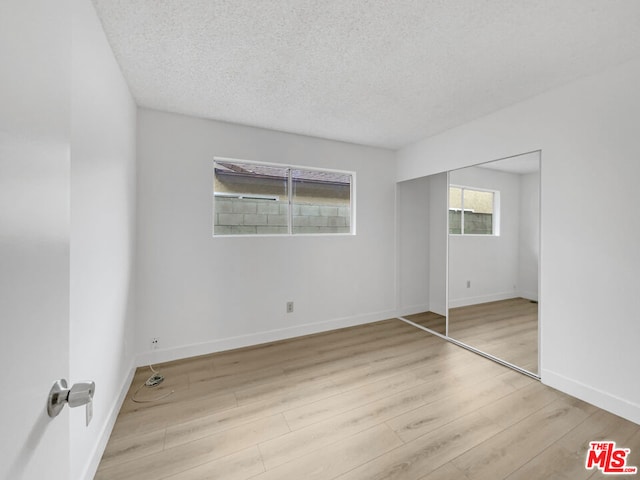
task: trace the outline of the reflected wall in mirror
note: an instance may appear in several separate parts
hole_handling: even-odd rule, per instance
[[[464,168],[449,172],[449,238],[448,273],[449,282],[448,303],[448,335],[454,339],[534,374],[538,373],[538,277],[540,205],[540,152],[535,152]]]
[[[447,172],[399,183],[397,192],[398,218],[399,271],[398,294],[401,315],[407,319],[443,335],[446,333],[446,256],[447,242],[446,238],[447,220]]]

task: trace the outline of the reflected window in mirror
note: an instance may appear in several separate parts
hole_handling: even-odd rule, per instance
[[[476,235],[499,236],[499,220],[500,192],[496,191],[463,186],[451,185],[449,189],[449,234],[456,235]]]

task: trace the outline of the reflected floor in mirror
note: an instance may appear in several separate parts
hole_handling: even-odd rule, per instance
[[[534,373],[538,373],[538,304],[522,297],[505,300],[449,309],[449,334],[452,338]]]
[[[429,311],[425,312],[410,315],[406,315],[402,317],[414,323],[422,326],[442,335],[446,335],[446,317],[442,315]]]

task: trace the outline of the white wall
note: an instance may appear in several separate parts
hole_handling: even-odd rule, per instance
[[[539,247],[540,243],[540,172],[519,175],[520,183],[519,241],[518,262],[518,296],[531,300],[538,300]]]
[[[585,78],[405,148],[398,153],[397,179],[401,181],[476,163],[541,149],[543,166],[541,173],[541,280],[540,301],[541,329],[541,374],[543,382],[640,423],[640,383],[635,380],[640,359],[638,341],[640,337],[638,275],[640,268],[639,225],[628,218],[628,210],[619,207],[635,197],[640,170],[640,144],[637,131],[640,114],[640,59],[596,75]]]
[[[471,167],[453,171],[450,174],[450,184],[498,191],[500,198],[500,236],[467,236],[453,235],[449,237],[449,307],[453,308],[463,306],[517,297],[518,283],[520,190],[519,175],[485,168]],[[469,281],[470,287],[466,288]]]
[[[396,306],[395,269],[395,155],[390,151],[141,109],[138,113],[138,261],[136,350],[144,353],[139,359],[140,364],[199,354],[386,318],[394,315]],[[269,162],[352,170],[357,173],[357,235],[276,237],[212,238],[212,162],[214,155]],[[159,349],[151,354],[150,343],[152,337],[159,337]],[[295,313],[285,312],[286,301],[295,301]]]
[[[3,0],[0,4],[0,257],[0,383],[3,387],[3,407],[0,411],[0,480],[25,480],[51,478],[69,478],[69,434],[68,411],[64,411],[55,419],[49,419],[46,409],[47,396],[54,381],[67,376],[69,371],[69,100],[70,82],[70,7],[67,1],[54,2],[39,0]]]
[[[397,184],[397,203],[398,247],[397,251],[398,261],[398,315],[408,315],[430,310],[430,224],[430,197],[429,178],[425,177]]]
[[[94,418],[89,427],[85,426],[84,407],[70,410],[71,446],[71,478],[75,480],[93,477],[130,380],[134,363],[133,338],[133,272],[135,237],[135,147],[136,107],[106,39],[90,0],[73,0],[72,47],[71,142],[71,226],[70,381],[95,380]]]

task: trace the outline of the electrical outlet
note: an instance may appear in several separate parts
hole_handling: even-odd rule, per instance
[[[468,280],[467,279],[466,288],[470,288],[471,284],[471,282],[472,281]]]
[[[292,301],[288,301],[286,305],[286,309],[287,313],[293,313],[294,309],[294,302]]]
[[[157,337],[153,337],[151,341],[151,348],[154,350],[159,348],[159,338]]]

